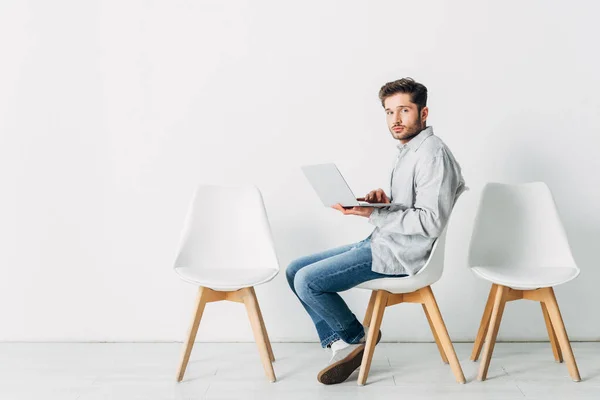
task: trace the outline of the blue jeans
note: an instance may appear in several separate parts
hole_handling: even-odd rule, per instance
[[[407,275],[384,275],[371,270],[372,259],[370,237],[360,242],[343,246],[316,254],[303,257],[291,262],[286,271],[286,277],[291,288],[312,319],[323,347],[327,347],[332,342],[339,339],[351,344],[358,343],[364,336],[364,328],[338,293],[349,289],[367,281],[380,278],[403,277]]]

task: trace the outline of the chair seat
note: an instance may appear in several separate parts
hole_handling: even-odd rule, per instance
[[[396,278],[384,278],[367,281],[357,286],[357,288],[372,290],[384,290],[388,292],[396,294],[405,293],[410,293],[432,284],[434,283],[430,276],[425,274],[418,274],[413,276],[400,277]]]
[[[571,267],[535,267],[478,266],[470,268],[475,274],[484,279],[496,284],[509,287],[514,289],[527,290],[554,286],[565,283],[575,278],[579,274],[579,270]]]
[[[179,267],[174,270],[184,281],[212,289],[218,291],[232,291],[247,287],[250,287],[265,283],[273,279],[277,275],[278,270],[269,268],[239,269],[199,269]]]

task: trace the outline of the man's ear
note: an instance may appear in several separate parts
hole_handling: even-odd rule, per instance
[[[423,109],[421,111],[421,119],[424,123],[425,122],[428,116],[428,107],[423,107]]]

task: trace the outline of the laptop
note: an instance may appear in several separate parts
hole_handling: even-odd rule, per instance
[[[365,201],[359,201],[350,188],[335,164],[334,163],[323,164],[304,166],[301,167],[306,177],[325,206],[330,207],[339,203],[345,208],[350,208],[356,206],[371,207],[380,208],[395,205],[394,203],[369,203]]]

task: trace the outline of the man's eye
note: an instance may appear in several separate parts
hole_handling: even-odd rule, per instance
[[[406,109],[403,109],[402,112],[407,112],[410,110]]]

